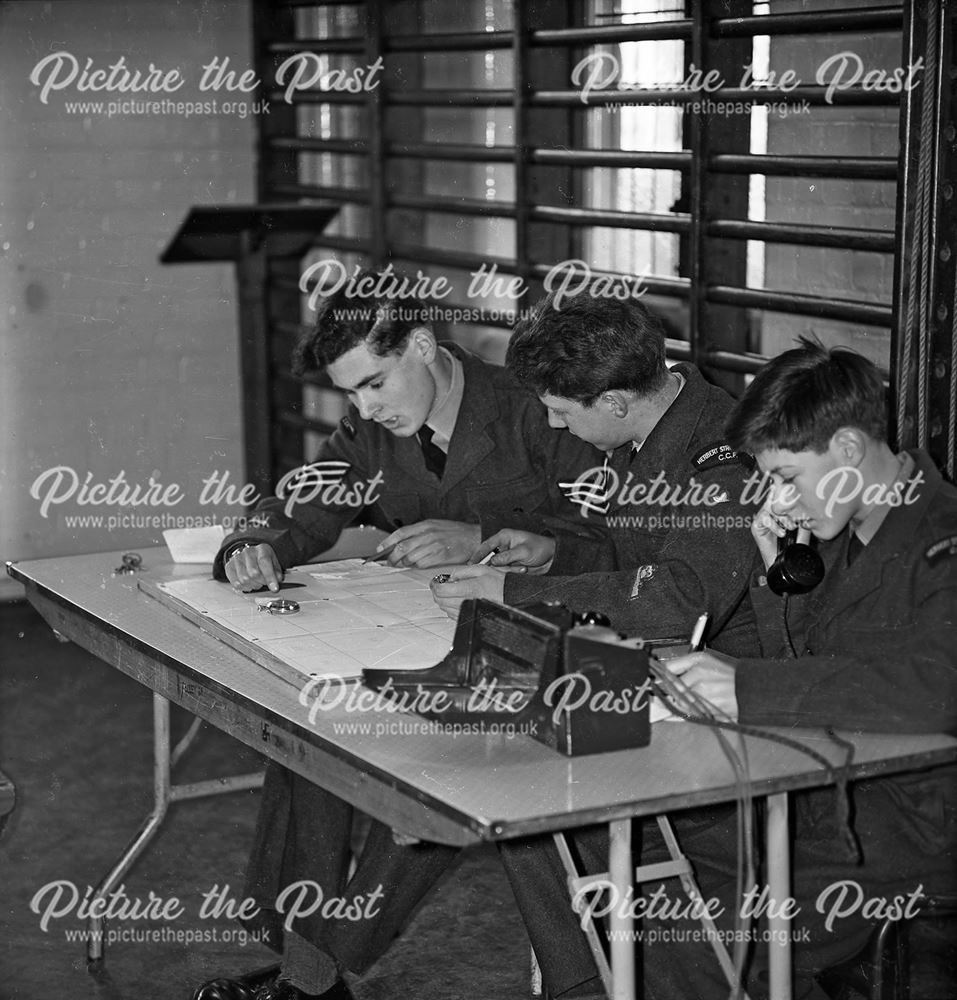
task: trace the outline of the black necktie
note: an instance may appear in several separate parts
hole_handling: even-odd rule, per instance
[[[427,469],[441,479],[445,468],[447,455],[432,440],[434,433],[433,429],[427,425],[423,425],[419,431],[418,436]]]
[[[847,556],[847,565],[851,566],[864,547],[864,544],[855,532],[851,531],[848,545]]]

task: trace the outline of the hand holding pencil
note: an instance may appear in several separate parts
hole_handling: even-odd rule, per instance
[[[556,546],[555,539],[530,532],[513,529],[503,529],[482,542],[473,553],[469,563],[481,565],[487,565],[514,570],[519,569],[534,574],[542,574],[548,571],[554,558]]]

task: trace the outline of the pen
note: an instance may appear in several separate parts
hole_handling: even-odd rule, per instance
[[[709,613],[705,612],[699,616],[695,625],[690,642],[690,652],[701,651],[704,635],[709,619]]]
[[[476,565],[480,566],[485,565],[489,563],[493,557],[499,553],[499,548],[495,547],[490,550]]]

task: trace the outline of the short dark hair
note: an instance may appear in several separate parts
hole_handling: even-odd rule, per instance
[[[637,300],[616,300],[581,294],[555,305],[555,294],[550,294],[536,305],[529,316],[517,325],[508,345],[505,364],[517,379],[539,396],[548,394],[570,399],[589,407],[607,390],[626,390],[645,395],[662,388],[667,378],[664,348],[664,331],[659,319]]]
[[[882,375],[874,364],[853,350],[842,347],[828,348],[817,341],[802,336],[799,347],[784,352],[771,360],[759,371],[728,419],[726,430],[732,448],[753,454],[769,449],[825,452],[834,433],[842,427],[856,427],[876,440],[886,440],[886,403]]]
[[[295,374],[302,375],[323,370],[348,351],[363,343],[375,354],[386,355],[403,351],[413,330],[422,327],[431,329],[426,305],[415,297],[383,294],[374,288],[380,276],[377,272],[366,270],[355,276],[322,301],[313,327],[298,341],[292,356],[292,369]],[[367,294],[363,290],[363,285],[373,291]]]

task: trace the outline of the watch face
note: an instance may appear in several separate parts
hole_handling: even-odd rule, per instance
[[[298,602],[285,599],[276,599],[261,603],[259,606],[259,611],[266,611],[270,614],[277,615],[284,615],[296,613],[300,611],[300,606]]]

